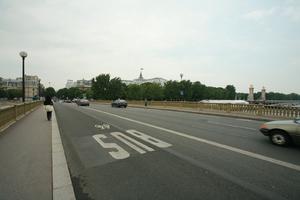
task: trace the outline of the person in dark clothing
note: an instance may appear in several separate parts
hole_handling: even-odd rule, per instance
[[[53,104],[52,100],[50,96],[46,96],[44,103],[47,114],[47,118],[49,122],[50,121],[52,116]]]

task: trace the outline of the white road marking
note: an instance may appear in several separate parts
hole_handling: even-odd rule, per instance
[[[141,132],[134,130],[127,130],[126,132],[145,141],[156,146],[160,148],[166,148],[172,146],[172,145],[168,143],[153,137],[145,134]]]
[[[108,124],[103,124],[101,125],[95,125],[94,127],[98,129],[105,130],[106,129],[110,129],[110,125]]]
[[[147,152],[142,149],[138,147],[139,146],[145,149],[148,151],[153,151],[155,150],[151,148],[130,137],[129,137],[126,135],[122,133],[118,132],[114,132],[110,133],[110,134],[122,142],[126,144],[130,147],[135,150],[141,154],[143,154]],[[132,144],[131,141],[132,142],[136,144],[136,145]],[[131,142],[129,142],[130,140]],[[136,146],[137,144],[138,146]]]
[[[208,121],[208,123],[218,125],[230,127],[235,128],[245,129],[248,130],[256,131],[259,129],[256,129],[248,127],[234,125],[222,123],[210,121]]]
[[[129,157],[130,155],[129,153],[117,144],[115,143],[105,143],[99,138],[103,138],[103,139],[107,138],[106,136],[102,134],[97,134],[99,135],[94,135],[93,138],[104,148],[113,148],[117,150],[118,151],[110,151],[109,153],[113,158],[118,159],[124,159]]]
[[[246,119],[236,119],[234,120],[241,121],[250,122],[254,122],[254,120]]]
[[[300,171],[300,166],[298,165],[279,160],[259,154],[248,151],[222,144],[208,140],[193,136],[183,133],[165,128],[157,126],[147,123],[128,118],[124,117],[114,114],[99,110],[91,108],[85,108],[87,109],[102,113],[122,119],[139,124],[153,128],[167,132],[176,135],[180,136],[197,141],[217,147],[224,149],[244,155],[261,160],[272,163],[277,165],[295,170]]]

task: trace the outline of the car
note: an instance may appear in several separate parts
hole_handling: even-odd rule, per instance
[[[64,100],[65,103],[72,103],[72,101],[68,99]]]
[[[77,105],[80,106],[89,106],[90,104],[90,102],[86,99],[77,99],[76,102]]]
[[[127,105],[127,101],[122,99],[118,99],[114,101],[111,103],[112,108],[113,107],[122,107],[126,108],[128,104]]]
[[[293,144],[300,145],[300,118],[295,118],[297,119],[291,120],[274,121],[263,123],[260,127],[260,132],[266,136],[268,136],[273,144],[280,146],[287,146],[293,143]]]

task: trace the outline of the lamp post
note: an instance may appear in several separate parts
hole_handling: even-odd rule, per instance
[[[182,82],[183,74],[184,73],[180,73],[180,76]]]
[[[40,99],[41,93],[40,95],[41,91],[40,88],[41,90],[40,85],[40,83],[41,79],[38,79],[38,96],[40,101]]]
[[[19,54],[22,58],[22,102],[25,102],[25,70],[24,72],[25,64],[25,58],[27,57],[27,53],[25,51],[21,51]]]

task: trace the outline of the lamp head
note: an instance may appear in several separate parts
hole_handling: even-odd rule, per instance
[[[22,51],[18,54],[23,58],[27,57],[27,53],[24,51]]]

